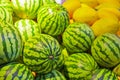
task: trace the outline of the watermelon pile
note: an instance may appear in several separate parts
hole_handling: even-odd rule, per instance
[[[0,3],[0,80],[118,80],[118,76],[120,76],[120,36],[119,38],[116,34],[110,33],[105,33],[101,35],[96,37],[90,26],[85,23],[76,22],[70,23],[70,21],[69,16],[67,11],[63,6],[59,4],[54,0],[1,0]]]

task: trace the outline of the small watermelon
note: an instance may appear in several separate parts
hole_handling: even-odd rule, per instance
[[[10,62],[18,58],[20,55],[22,51],[23,45],[22,39],[20,34],[18,30],[11,24],[4,22],[6,21],[1,21],[0,19],[0,65],[5,63]]]
[[[118,80],[117,76],[111,71],[108,69],[104,69],[106,68],[102,69],[97,69],[94,73],[91,79],[89,80]]]
[[[110,33],[105,33],[105,34],[98,36],[94,41],[91,47],[91,51],[92,55],[98,64],[103,67],[110,68],[116,66],[119,62],[120,64],[120,38],[117,37],[117,35]]]
[[[0,80],[34,80],[34,78],[31,71],[27,68],[29,67],[27,67],[23,64],[12,62],[10,63],[9,63],[1,68],[0,69]]]
[[[21,19],[17,21],[16,21],[14,25],[15,25],[15,26],[19,31],[21,34],[22,38],[24,42],[28,40],[30,38],[36,35],[40,35],[41,31],[41,29],[35,21],[28,19]]]
[[[46,74],[41,74],[37,75],[35,80],[65,80],[67,79],[63,76],[65,75],[62,75],[59,71],[55,70],[52,70],[52,71]]]
[[[76,54],[71,54],[67,59],[65,62],[64,66],[65,72],[64,70],[65,75],[68,79],[69,80],[90,80],[92,76],[92,74],[95,70],[99,68],[97,64],[91,55],[87,53],[74,53]]]
[[[90,49],[91,45],[95,38],[93,31],[91,29],[87,24],[83,23],[82,23],[75,22],[71,24],[67,27],[62,36],[63,42],[63,44],[70,53],[85,52]]]
[[[19,0],[11,0],[12,5],[13,9],[13,10],[18,17],[22,18],[26,18],[29,19],[27,18],[32,19],[36,18],[37,12],[40,6],[40,0],[21,0],[23,1]]]
[[[30,39],[28,39],[25,43],[23,54],[23,60],[26,65],[33,71],[37,73],[41,73],[44,74],[49,72],[53,70],[53,69],[57,69],[61,67],[63,65],[64,61],[63,58],[64,60],[64,58],[61,52],[61,48],[57,40],[49,35],[45,34],[41,34],[40,36],[35,36]]]
[[[61,34],[68,25],[69,23],[69,18],[68,13],[64,7],[63,6],[56,3],[57,4],[53,3],[55,4],[50,4],[43,6],[39,9],[37,17],[37,21],[41,28],[44,33],[54,36],[57,36]]]

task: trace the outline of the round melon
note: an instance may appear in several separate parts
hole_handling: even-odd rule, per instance
[[[97,64],[91,55],[87,53],[78,53],[74,54],[71,54],[67,59],[65,62],[64,66],[65,68],[65,72],[64,70],[65,75],[68,80],[90,80],[92,76],[92,74],[95,70],[99,68]]]
[[[35,21],[28,19],[21,19],[17,21],[16,21],[14,25],[15,25],[15,26],[19,31],[21,35],[24,42],[28,40],[30,38],[37,35],[40,35],[41,31],[41,29]]]
[[[108,69],[103,68],[105,69],[99,69],[95,71],[91,79],[92,80],[118,80],[117,76],[110,70]]]
[[[99,65],[107,68],[110,68],[116,66],[119,62],[120,64],[120,38],[118,37],[117,36],[117,35],[110,33],[105,33],[105,34],[98,36],[94,41],[91,47],[91,51],[92,55]]]
[[[6,21],[8,23],[13,24],[13,22],[12,13],[9,11],[7,10],[9,9],[5,8],[1,3],[0,5],[0,19]]]
[[[55,36],[60,35],[68,25],[69,23],[69,18],[68,13],[65,8],[61,5],[56,3],[57,4],[53,3],[55,4],[50,4],[42,6],[39,10],[38,12],[37,19],[38,23],[40,26],[43,32],[50,35]]]
[[[59,44],[56,39],[50,36],[51,35],[44,34],[39,35],[41,36],[35,36],[30,39],[29,38],[25,44],[23,54],[23,60],[26,65],[33,71],[37,73],[39,73],[44,74],[49,72],[53,70],[53,69],[57,69],[61,67],[62,66],[64,62],[63,58],[64,58],[62,54],[61,53],[61,48]]]
[[[0,65],[6,63],[10,62],[18,58],[21,53],[23,46],[23,44],[21,36],[18,30],[12,25],[6,22],[4,22],[0,20]]]
[[[13,6],[13,10],[16,15],[21,18],[27,18],[32,19],[36,18],[37,12],[40,6],[40,0],[11,0],[12,6]]]
[[[37,75],[35,80],[65,80],[67,79],[63,76],[65,75],[62,75],[59,71],[55,70],[52,70],[52,71],[46,74],[40,75],[42,74],[39,74]]]
[[[67,27],[62,36],[63,42],[63,44],[70,53],[85,52],[90,49],[91,45],[95,38],[93,31],[91,29],[87,24],[83,23],[82,23],[75,22],[71,24]]]
[[[12,62],[6,65],[1,68],[0,69],[0,80],[34,80],[34,78],[31,71],[27,68],[29,67],[27,67],[23,64]]]

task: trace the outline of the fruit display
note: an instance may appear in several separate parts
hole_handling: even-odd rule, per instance
[[[0,0],[0,80],[120,80],[120,0]]]

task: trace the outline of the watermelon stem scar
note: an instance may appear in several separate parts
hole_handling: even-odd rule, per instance
[[[51,55],[50,54],[49,59],[53,60],[54,58],[55,57]]]

